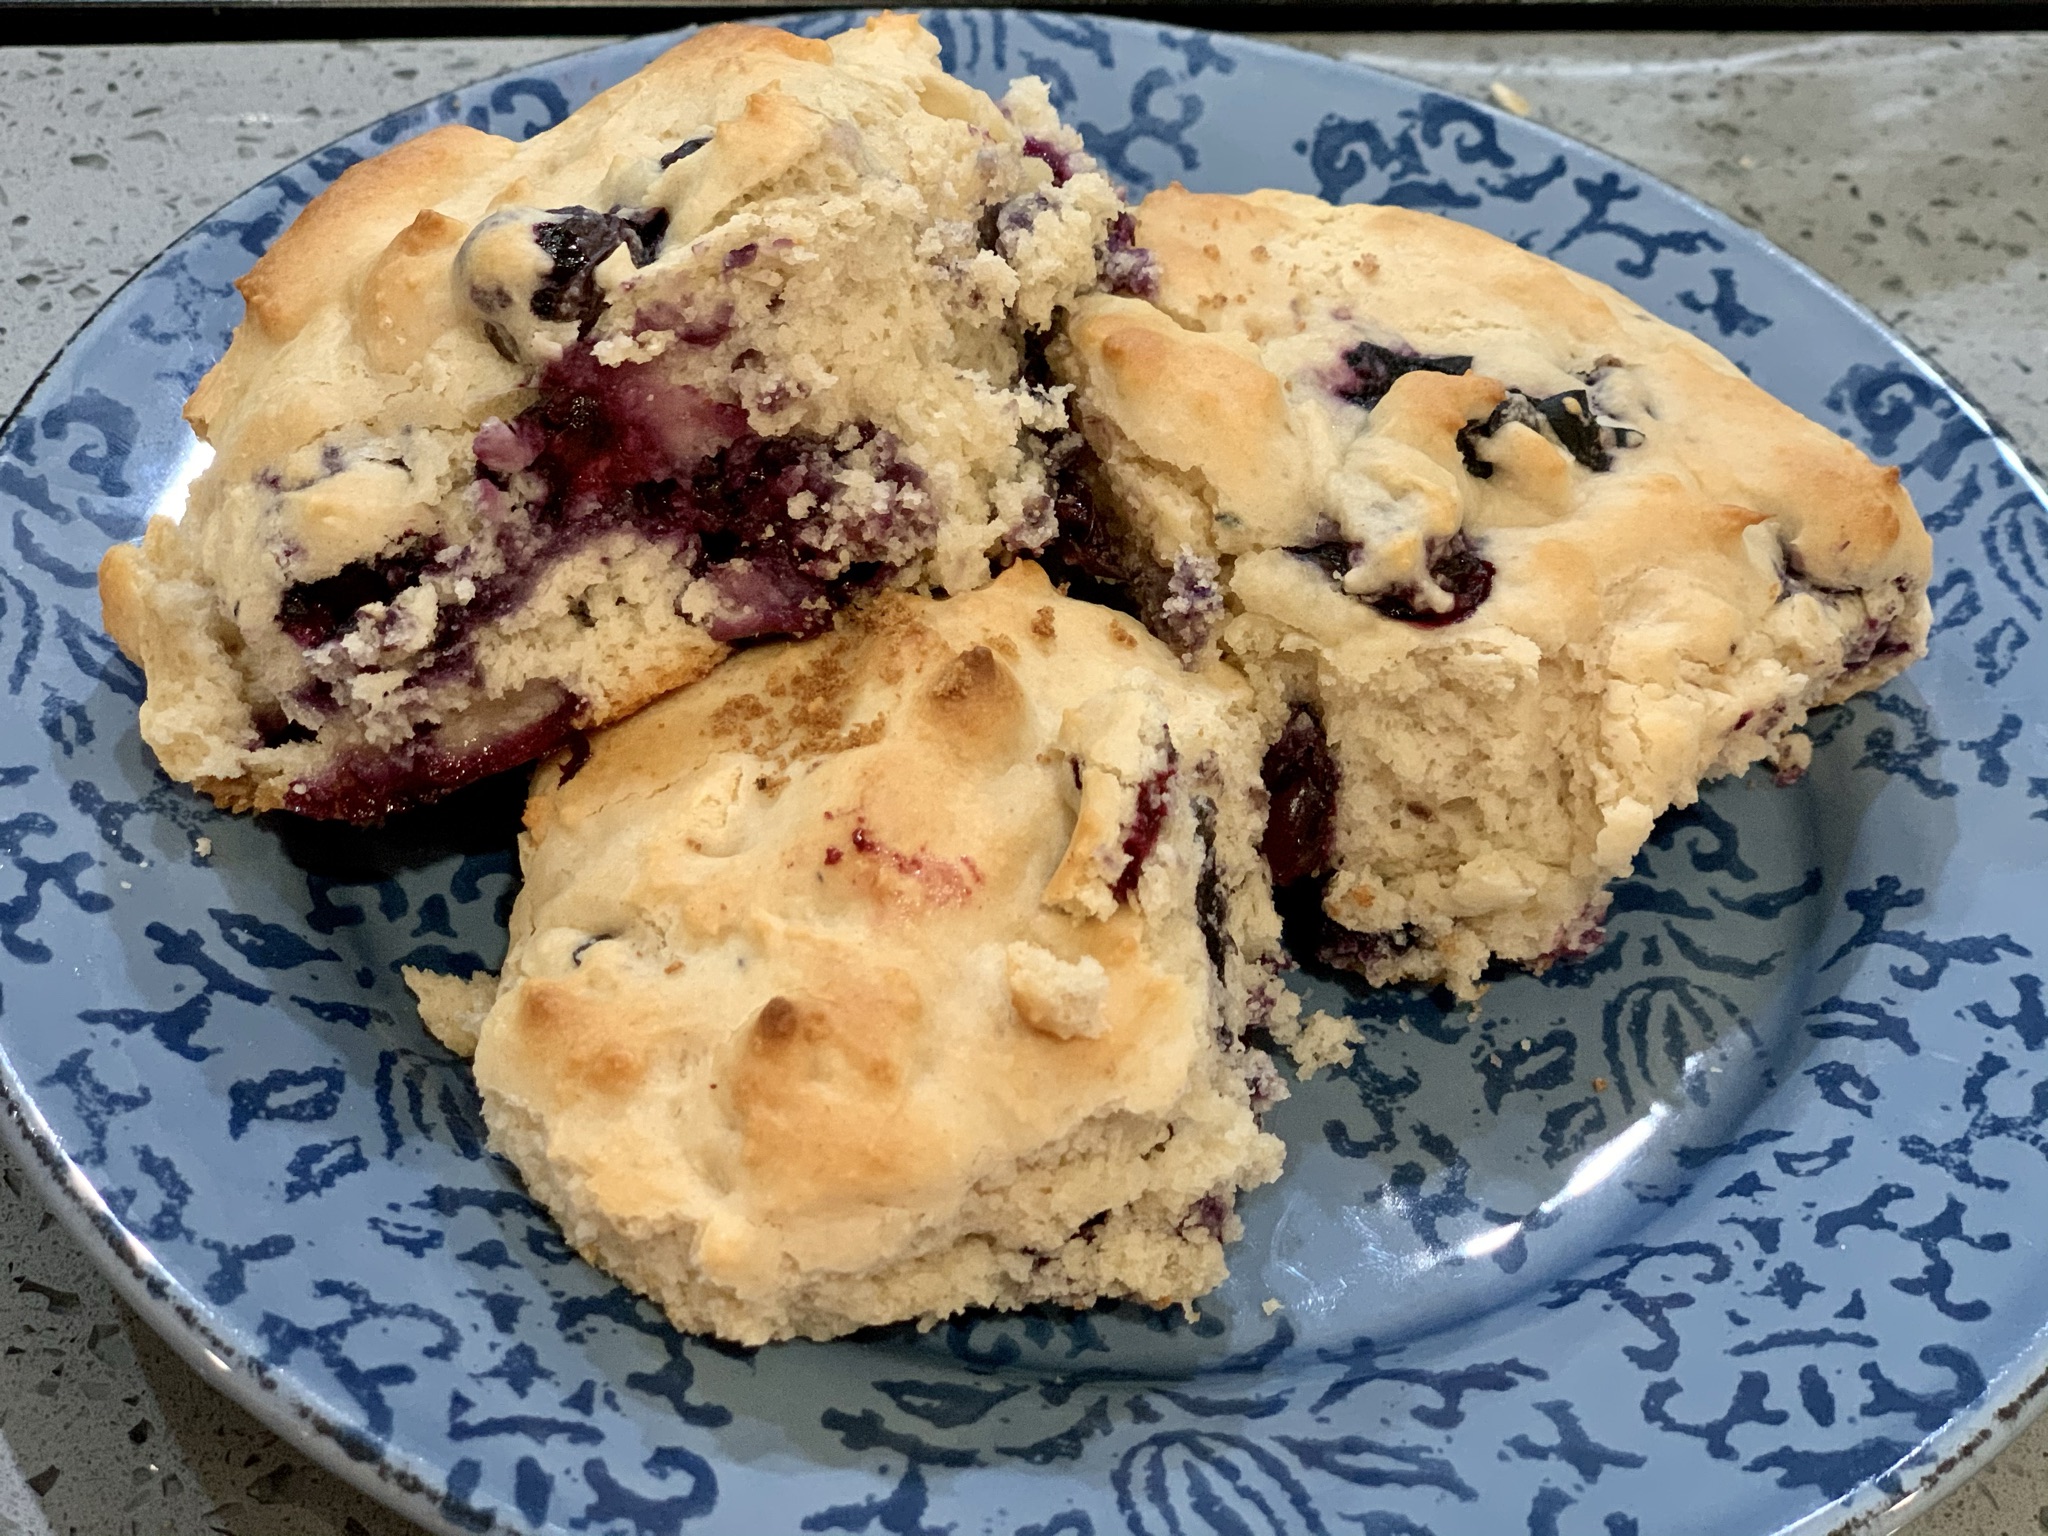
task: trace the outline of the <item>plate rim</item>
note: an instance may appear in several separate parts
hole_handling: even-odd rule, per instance
[[[436,1536],[469,1536],[447,1512],[446,1470],[385,1444],[368,1460],[349,1454],[309,1393],[295,1388],[292,1368],[271,1369],[206,1326],[215,1309],[176,1278],[112,1211],[89,1174],[68,1154],[19,1073],[0,1032],[0,1135],[39,1197],[123,1300],[198,1377],[343,1482]],[[2026,1352],[2008,1360],[1993,1381],[2020,1383],[1996,1400],[1989,1392],[1922,1440],[1919,1449],[1939,1454],[1936,1463],[1896,1495],[1884,1494],[1873,1476],[1790,1524],[1756,1536],[1890,1536],[1937,1505],[1998,1455],[2048,1407],[2048,1306]],[[1516,123],[1562,153],[1593,156],[1629,171],[1741,246],[1749,258],[1769,260],[1882,336],[1901,358],[1949,397],[2010,467],[2020,485],[2048,505],[2048,476],[1965,386],[1861,301],[1747,224],[1616,152],[1583,141],[1541,122],[1517,116]],[[429,108],[452,91],[467,91],[618,50],[678,42],[715,22],[703,22],[577,47],[462,82],[371,119],[266,174],[192,220],[108,293],[49,355],[0,422],[0,438],[12,429],[60,366],[128,291],[233,204],[282,174],[384,122]],[[1229,40],[1232,48],[1338,79],[1362,77],[1435,92],[1441,89],[1382,66],[1246,34],[1108,13],[1020,8],[1005,13],[1090,21],[1110,27]],[[873,10],[856,6],[737,18],[750,24],[770,26],[838,14],[856,22]],[[919,8],[923,14],[988,15],[989,7],[944,5]],[[1482,111],[1501,115],[1492,104],[1460,96]]]

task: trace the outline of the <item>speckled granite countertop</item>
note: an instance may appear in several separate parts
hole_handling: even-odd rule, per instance
[[[1289,38],[1479,97],[1497,80],[1526,97],[1536,119],[1626,158],[1753,225],[1872,309],[1954,376],[2037,463],[2048,459],[2048,83],[2048,36],[1522,35],[1322,34]],[[444,88],[586,45],[578,40],[530,38],[332,45],[290,44],[0,51],[0,216],[9,242],[0,280],[0,402],[11,408],[68,336],[122,280],[199,217],[269,171],[368,121]],[[401,1536],[416,1529],[318,1468],[199,1380],[127,1310],[0,1154],[0,1536]],[[1914,1528],[1916,1536],[2035,1536],[2048,1529],[2048,1419],[2043,1419]]]

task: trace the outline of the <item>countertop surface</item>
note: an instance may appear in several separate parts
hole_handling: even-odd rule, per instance
[[[1830,35],[1510,33],[1297,34],[1283,40],[1351,57],[1480,99],[1498,82],[1525,98],[1535,119],[1627,159],[1752,225],[1868,306],[1957,380],[2036,464],[2048,460],[2048,122],[2048,34]],[[47,50],[0,47],[0,221],[8,240],[0,278],[0,404],[11,410],[65,340],[119,283],[205,213],[268,172],[379,116],[451,86],[591,44],[545,37],[404,42],[198,45]],[[0,1151],[0,1536],[402,1536],[417,1529],[332,1477],[202,1382],[125,1307]],[[1915,1536],[2035,1536],[2048,1530],[2048,1417],[1912,1526]]]

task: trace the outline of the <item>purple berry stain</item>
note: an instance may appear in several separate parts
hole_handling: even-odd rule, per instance
[[[1153,252],[1137,244],[1135,222],[1130,212],[1122,212],[1112,221],[1098,261],[1099,276],[1105,287],[1114,294],[1154,302],[1159,294],[1158,265]]]
[[[1125,831],[1122,849],[1127,861],[1113,889],[1113,897],[1120,903],[1126,902],[1135,891],[1146,862],[1156,846],[1170,810],[1168,790],[1176,772],[1176,765],[1170,753],[1167,764],[1146,778],[1139,786],[1132,821]]]

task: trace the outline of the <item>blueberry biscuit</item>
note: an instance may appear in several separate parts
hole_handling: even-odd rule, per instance
[[[1930,543],[1897,476],[1762,392],[1723,357],[1602,285],[1477,230],[1396,207],[1334,207],[1294,193],[1197,196],[1176,187],[1149,197],[1136,216],[1154,302],[1105,295],[1080,302],[1053,353],[1088,445],[1069,466],[1056,557],[1083,582],[1127,589],[1153,628],[1193,656],[1224,649],[1265,699],[1274,813],[1265,846],[1290,914],[1290,943],[1377,981],[1442,982],[1470,996],[1492,956],[1540,967],[1599,943],[1608,881],[1624,874],[1662,811],[1693,801],[1700,781],[1765,762],[1792,776],[1808,761],[1807,713],[1887,680],[1925,650]]]
[[[1276,1177],[1283,1152],[1256,1117],[1283,1089],[1269,1062],[1240,1038],[1293,1005],[1274,975],[1279,930],[1256,845],[1263,819],[1256,718],[1244,681],[1220,665],[1192,673],[1130,618],[1061,597],[1028,561],[976,592],[944,601],[895,593],[843,613],[831,635],[744,652],[702,682],[546,759],[535,776],[508,959],[495,989],[414,976],[431,1028],[473,1059],[492,1136],[585,1255],[658,1300],[680,1327],[752,1343],[991,1307],[1131,1296],[1156,1306],[1189,1301],[1223,1279],[1235,1191]]]
[[[743,25],[707,28],[526,144],[448,124],[352,168],[301,214],[241,283],[248,316],[185,412],[214,453],[180,521],[156,519],[140,547],[111,550],[100,578],[108,629],[149,676],[142,730],[167,770],[227,805],[367,821],[520,761],[707,672],[737,641],[818,633],[852,596],[891,585],[966,590],[988,579],[990,556],[1034,548],[1051,530],[1041,429],[1064,426],[1056,401],[1020,376],[1028,341],[1062,304],[1132,258],[1116,241],[1117,197],[1029,79],[1000,104],[940,72],[936,40],[900,15],[821,41]]]

